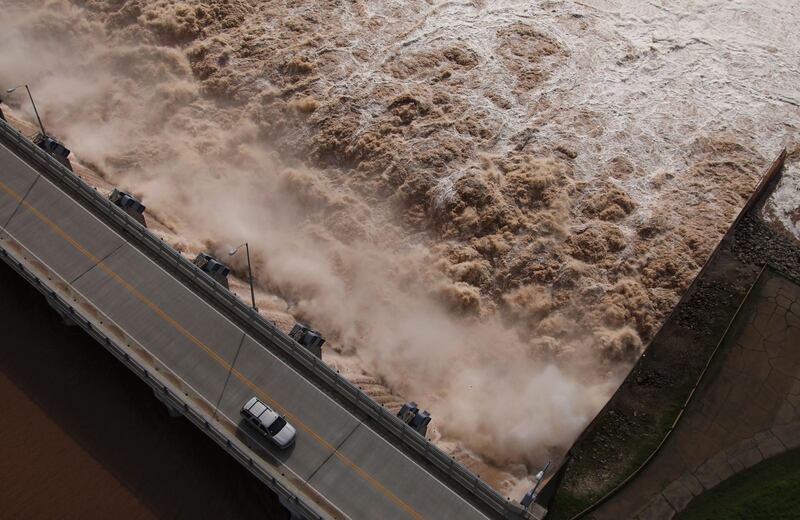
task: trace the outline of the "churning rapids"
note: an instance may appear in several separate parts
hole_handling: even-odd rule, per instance
[[[731,222],[763,170],[783,145],[797,168],[800,118],[800,13],[795,0],[732,1],[330,0],[320,1],[0,0],[0,84],[30,83],[48,128],[73,150],[81,172],[102,190],[118,184],[143,198],[155,230],[188,256],[207,248],[219,254],[246,239],[253,248],[260,309],[283,328],[304,319],[330,339],[323,358],[389,408],[413,399],[433,413],[432,439],[504,493],[519,498],[542,463],[560,457],[617,386]],[[17,93],[4,100],[16,117],[34,120],[27,99]],[[790,228],[800,217],[790,189],[777,217]],[[233,290],[247,294],[241,279]]]

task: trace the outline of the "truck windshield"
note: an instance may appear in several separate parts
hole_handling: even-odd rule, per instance
[[[266,428],[269,434],[273,436],[280,432],[282,428],[286,425],[286,421],[282,417],[278,417],[271,425]]]

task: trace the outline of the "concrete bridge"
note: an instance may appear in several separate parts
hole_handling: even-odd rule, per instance
[[[144,381],[174,414],[185,416],[274,491],[295,517],[311,519],[431,519],[542,518],[544,510],[529,511],[499,494],[336,373],[155,236],[0,119],[0,257],[43,294],[65,321],[80,326]],[[255,395],[286,416],[298,431],[295,447],[281,452],[240,423],[239,410],[244,402]]]

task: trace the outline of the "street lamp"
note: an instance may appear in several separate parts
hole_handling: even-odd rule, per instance
[[[43,138],[47,135],[41,119],[38,112],[30,90],[28,84],[22,84],[24,85],[19,85],[12,88],[6,90],[7,93],[12,93],[19,88],[24,86],[27,91],[40,127]]]
[[[234,256],[243,245],[246,249],[246,254],[248,266],[249,281],[250,287],[252,304],[252,308],[256,311],[258,311],[255,301],[253,283],[253,279],[250,258],[249,250],[249,246],[247,242],[243,243],[227,252],[229,256]]]
[[[521,505],[527,510],[528,510],[535,500],[537,496],[537,490],[543,479],[544,475],[552,462],[548,461],[544,468],[538,472],[534,478],[535,484],[534,488],[526,494],[521,501]]]

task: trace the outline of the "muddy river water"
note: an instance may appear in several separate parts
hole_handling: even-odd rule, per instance
[[[306,2],[262,1],[64,0],[40,1],[0,0],[0,84],[30,83],[48,128],[71,147],[80,170],[103,190],[119,184],[144,199],[152,228],[189,256],[204,249],[220,254],[247,239],[253,251],[259,307],[283,328],[305,319],[330,339],[323,358],[389,408],[413,399],[433,413],[431,438],[502,491],[517,497],[546,460],[559,458],[616,387],[705,260],[768,164],[783,146],[790,148],[790,171],[797,171],[800,118],[800,10],[792,0],[748,1],[336,1]],[[797,183],[788,180],[774,217],[797,231]],[[13,116],[33,121],[27,99],[17,94],[3,97]],[[244,259],[232,258],[235,273],[245,273]],[[232,288],[246,296],[241,276]]]

